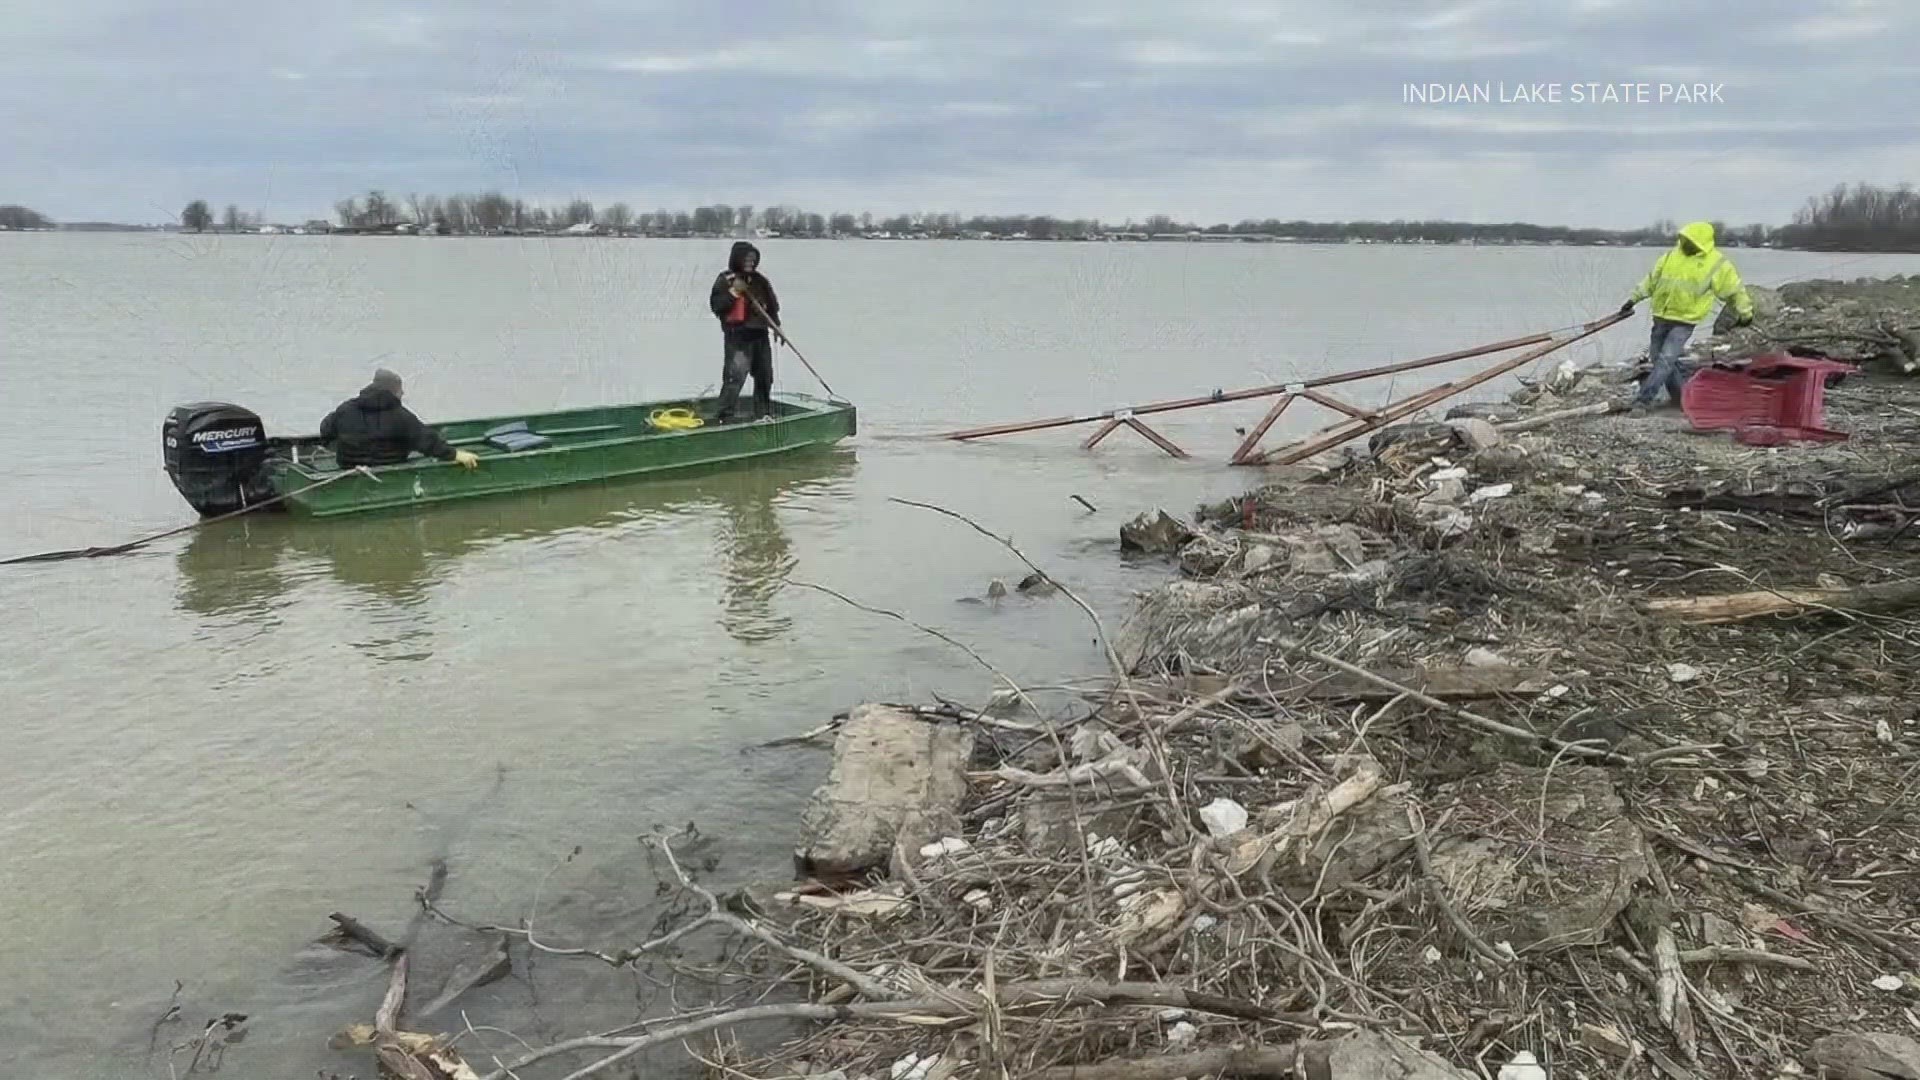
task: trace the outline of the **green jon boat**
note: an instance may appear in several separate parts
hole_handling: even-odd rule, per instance
[[[652,419],[663,410],[679,409],[710,417],[714,402],[681,400],[457,421],[433,425],[456,447],[472,451],[481,459],[476,470],[426,457],[372,469],[344,470],[315,436],[265,438],[257,417],[233,406],[209,402],[177,409],[166,430],[169,471],[179,489],[204,513],[227,512],[229,503],[253,503],[269,495],[300,513],[322,517],[425,504],[758,459],[837,442],[856,433],[856,411],[852,404],[798,394],[775,394],[771,421],[712,424],[681,430],[662,428]]]

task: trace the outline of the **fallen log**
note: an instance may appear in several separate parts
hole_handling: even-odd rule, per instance
[[[1694,623],[1725,623],[1772,616],[1794,617],[1821,614],[1888,614],[1920,606],[1920,579],[1870,584],[1853,588],[1762,590],[1712,596],[1653,599],[1645,607],[1652,614]]]
[[[1378,1032],[1360,1031],[1343,1038],[1270,1046],[1229,1047],[1178,1054],[1136,1058],[1117,1058],[1084,1064],[1049,1067],[1026,1075],[1037,1080],[1174,1080],[1181,1077],[1232,1077],[1254,1080],[1473,1080],[1472,1074],[1450,1067],[1444,1060],[1408,1042]]]
[[[1035,1080],[1177,1080],[1184,1077],[1231,1077],[1280,1080],[1294,1076],[1299,1051],[1291,1044],[1275,1047],[1229,1047],[1191,1053],[1130,1059],[1115,1059],[1085,1064],[1056,1066],[1039,1070],[1029,1075]]]
[[[970,1023],[989,1006],[986,998],[978,993],[950,988],[925,997],[880,1001],[861,1001],[835,1005],[801,1003],[748,1006],[723,1013],[669,1021],[643,1035],[581,1037],[533,1050],[485,1075],[479,1080],[510,1080],[515,1071],[555,1056],[587,1050],[612,1050],[611,1054],[569,1075],[582,1077],[603,1071],[652,1047],[674,1043],[708,1031],[764,1021],[839,1021],[873,1019],[923,1025]],[[1141,1006],[1184,1009],[1240,1019],[1313,1027],[1317,1021],[1309,1014],[1283,1012],[1257,1002],[1236,1000],[1158,983],[1136,982],[1107,983],[1070,977],[999,986],[994,989],[998,1008],[1007,1011],[1037,1010],[1050,1015],[1064,1008]]]
[[[336,924],[335,936],[358,943],[368,949],[376,958],[385,959],[399,954],[404,950],[399,946],[352,917],[340,912],[334,912],[327,917]]]
[[[422,1033],[403,1030],[398,1027],[406,996],[410,958],[402,952],[393,963],[388,988],[371,1024],[353,1024],[334,1036],[328,1044],[337,1050],[355,1046],[372,1046],[380,1068],[380,1075],[398,1080],[478,1080],[477,1075],[447,1040]]]
[[[1600,415],[1623,410],[1619,402],[1608,400],[1551,412],[1521,420],[1493,425],[1501,434],[1515,434],[1528,432],[1549,426],[1561,420]]]
[[[1489,667],[1383,669],[1373,678],[1342,672],[1306,688],[1305,695],[1312,700],[1377,702],[1390,700],[1400,695],[1400,691],[1385,685],[1382,679],[1440,699],[1473,699],[1497,697],[1504,694],[1535,695],[1546,692],[1560,681],[1551,670],[1532,667],[1497,666]]]

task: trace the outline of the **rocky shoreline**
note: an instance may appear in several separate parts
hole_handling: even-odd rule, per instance
[[[982,707],[865,705],[809,737],[834,736],[834,767],[803,820],[799,881],[715,898],[661,836],[663,893],[685,903],[654,939],[609,960],[646,965],[721,940],[721,997],[628,1031],[502,1057],[485,1077],[617,1074],[652,1053],[692,1053],[713,1077],[1137,1079],[1218,1076],[1314,1078],[1779,1077],[1920,1078],[1920,534],[1920,382],[1891,373],[1920,299],[1897,281],[1801,292],[1802,336],[1865,324],[1832,306],[1869,312],[1873,364],[1827,389],[1828,426],[1853,437],[1815,446],[1758,448],[1690,430],[1676,412],[1639,418],[1617,412],[1633,367],[1558,368],[1511,400],[1377,433],[1370,447],[1190,515],[1148,514],[1122,532],[1133,558],[1167,558],[1178,572],[1117,629],[1081,605],[1113,668],[1108,683],[1061,700],[1007,681]],[[1701,359],[1725,359],[1780,345],[1751,335],[1701,343]],[[792,1038],[741,1042],[727,1032],[785,1022]]]

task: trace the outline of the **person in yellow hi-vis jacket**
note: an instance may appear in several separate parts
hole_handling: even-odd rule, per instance
[[[1716,298],[1733,306],[1738,327],[1752,324],[1754,305],[1733,264],[1716,249],[1714,231],[1708,222],[1693,222],[1680,229],[1676,247],[1661,256],[1619,311],[1629,315],[1639,301],[1651,297],[1653,320],[1648,356],[1652,366],[1633,403],[1636,413],[1651,405],[1664,385],[1676,407],[1680,404],[1682,387],[1689,373],[1681,354],[1696,325],[1711,314]]]

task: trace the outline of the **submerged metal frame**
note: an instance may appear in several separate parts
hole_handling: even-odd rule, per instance
[[[1277,400],[1234,451],[1232,465],[1282,465],[1296,463],[1375,430],[1541,358],[1624,320],[1628,315],[1617,313],[1574,326],[1386,365],[1327,375],[1309,380],[1151,403],[1093,414],[1011,423],[944,433],[940,438],[961,441],[1099,422],[1102,426],[1081,444],[1090,451],[1120,427],[1129,427],[1170,455],[1182,459],[1191,456],[1140,420],[1139,416],[1277,396]],[[1321,392],[1319,388],[1391,375],[1529,346],[1533,347],[1462,378],[1370,410],[1356,406]],[[1302,398],[1343,415],[1347,418],[1293,443],[1261,453],[1258,445],[1294,400]]]

